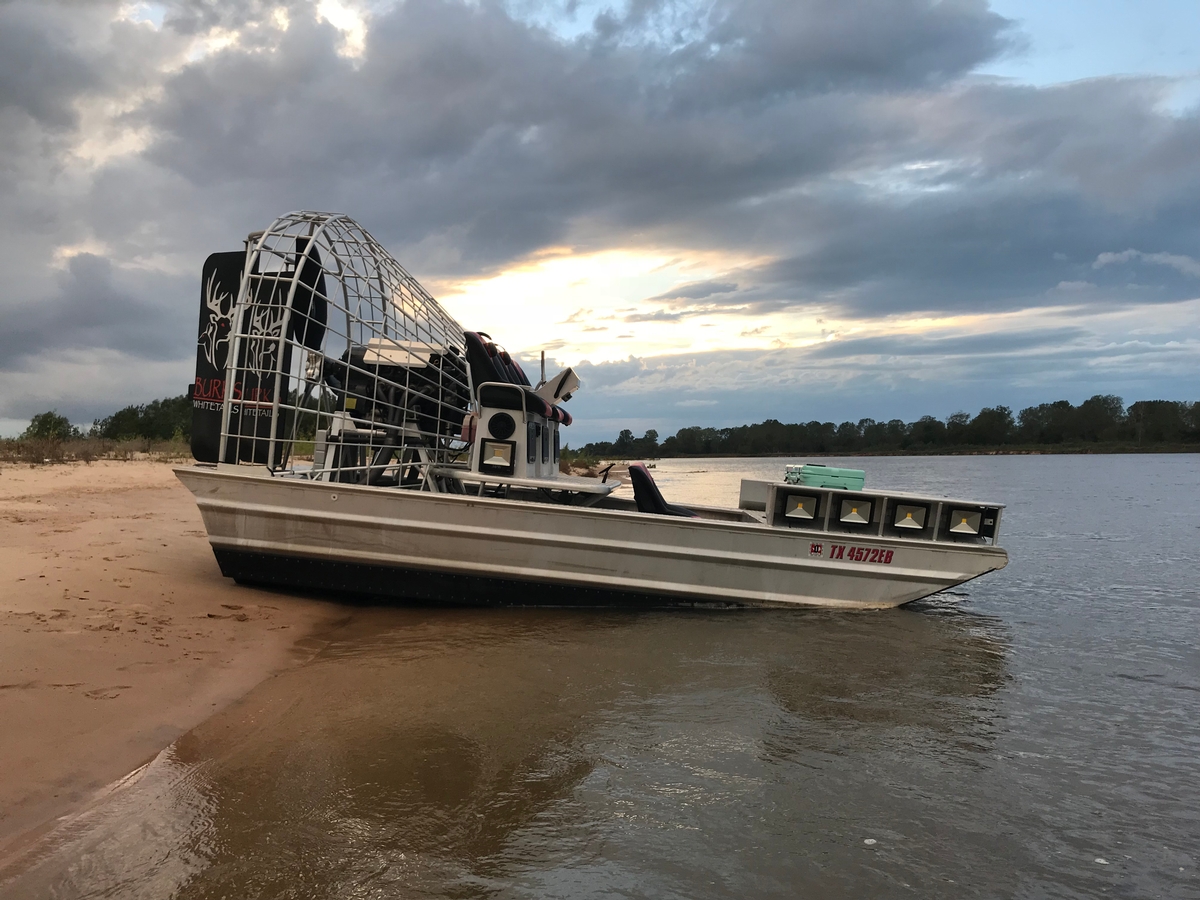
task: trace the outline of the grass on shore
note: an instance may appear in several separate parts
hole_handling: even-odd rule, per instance
[[[159,462],[187,461],[191,459],[190,444],[184,440],[153,440],[140,438],[119,440],[85,437],[68,440],[33,438],[0,439],[0,462],[40,465],[79,462],[89,464],[96,460],[116,460],[120,461],[147,460]]]

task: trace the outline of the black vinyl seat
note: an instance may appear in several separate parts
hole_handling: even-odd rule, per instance
[[[683,517],[697,517],[696,513],[684,507],[667,503],[645,465],[640,463],[629,465],[629,471],[637,507],[640,512]]]
[[[528,378],[516,360],[492,342],[488,336],[473,332],[465,332],[464,336],[472,379],[477,391],[481,385],[491,383],[509,384],[521,388],[525,399],[525,406],[531,411],[564,425],[571,425],[572,416],[561,407],[548,402],[534,392]]]

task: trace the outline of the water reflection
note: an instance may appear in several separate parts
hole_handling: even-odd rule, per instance
[[[990,696],[1006,679],[1004,629],[997,620],[975,615],[904,615],[894,616],[884,631],[873,627],[875,623],[852,618],[830,620],[808,648],[804,664],[775,664],[767,671],[767,685],[781,706],[802,719],[819,721],[840,731],[852,730],[858,740],[870,739],[872,731],[886,737],[887,729],[900,727],[921,728],[947,734],[985,736],[989,731],[987,706],[974,702]]]
[[[529,896],[607,894],[722,896],[733,889],[762,894],[807,883],[829,896],[882,887],[903,870],[902,880],[962,863],[927,834],[904,862],[828,867],[861,855],[863,822],[879,827],[922,765],[926,777],[960,783],[976,768],[995,727],[991,696],[1005,682],[1006,631],[985,617],[899,611],[858,615],[364,609],[315,662],[275,679],[180,740],[166,758],[177,777],[133,783],[76,830],[58,835],[38,862],[5,886],[6,895],[239,897],[296,896]]]

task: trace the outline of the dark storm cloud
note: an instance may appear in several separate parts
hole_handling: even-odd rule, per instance
[[[716,294],[726,294],[738,290],[738,285],[732,282],[712,281],[704,281],[687,284],[652,297],[648,301],[694,300],[703,299]]]
[[[84,90],[95,76],[91,66],[74,51],[52,15],[45,15],[43,11],[25,4],[0,4],[0,110],[20,110],[49,129],[60,130],[77,124],[77,114],[71,103],[74,97]]]
[[[1000,48],[1004,22],[979,4],[931,4],[917,0],[886,4],[769,3],[723,4],[698,20],[699,30],[689,44],[671,49],[652,43],[612,45],[599,33],[567,45],[510,17],[499,4],[410,0],[373,20],[362,62],[338,57],[334,29],[297,13],[276,54],[222,52],[168,80],[162,100],[142,111],[160,137],[150,152],[155,162],[203,186],[254,183],[254,192],[303,194],[322,201],[358,199],[388,237],[409,243],[452,228],[468,266],[493,264],[559,239],[579,217],[609,220],[608,231],[625,227],[672,228],[690,211],[706,214],[873,154],[897,129],[864,113],[866,86],[930,84],[975,64]],[[194,3],[178,15],[208,22],[224,6]],[[719,221],[696,221],[695,230],[723,240]]]
[[[870,3],[848,3],[837,0],[780,3],[776,0],[725,1],[714,4],[710,26],[702,38],[676,52],[672,65],[691,69],[679,93],[684,103],[722,107],[732,103],[760,103],[763,98],[794,92],[824,92],[830,90],[891,90],[935,84],[968,72],[981,61],[1010,48],[1008,21],[988,9],[985,0],[933,4],[924,0],[887,0]]]
[[[943,337],[939,338],[920,335],[903,335],[829,341],[809,349],[805,355],[812,359],[848,359],[862,356],[891,357],[896,356],[938,358],[967,355],[972,356],[1005,354],[1037,348],[1059,347],[1085,336],[1088,332],[1081,328],[1069,327],[978,335]]]
[[[715,309],[754,314],[794,307],[853,317],[1095,304],[1111,308],[1195,297],[1198,282],[1183,268],[1155,260],[1197,256],[1200,238],[1200,116],[1166,111],[1167,81],[1150,78],[1106,78],[1044,88],[983,81],[971,73],[1022,40],[983,0],[721,0],[699,3],[635,0],[598,17],[591,29],[570,41],[513,14],[500,0],[405,0],[371,16],[362,57],[345,56],[344,35],[300,1],[169,0],[161,28],[113,20],[119,4],[15,1],[0,5],[0,264],[14,275],[1,302],[0,368],[69,346],[116,350],[133,360],[177,352],[185,378],[199,262],[290,208],[336,209],[356,216],[422,279],[451,278],[491,272],[547,245],[669,247],[773,260],[662,293],[628,321],[649,321]],[[61,249],[96,239],[112,263],[78,257],[60,277]],[[238,43],[189,58],[189,39],[235,32]],[[738,358],[781,372],[832,347],[805,355]],[[134,150],[96,157],[89,145],[132,135]],[[271,24],[277,6],[291,24],[283,33]],[[611,370],[595,370],[598,385],[611,385]],[[1073,347],[1070,333],[1046,333]]]
[[[192,287],[189,280],[154,277],[148,280],[130,279],[126,273],[116,272],[108,259],[83,252],[71,258],[56,279],[58,290],[49,302],[6,309],[5,327],[0,330],[0,371],[17,369],[32,358],[50,359],[65,350],[104,348],[151,360],[173,359],[193,346],[196,310],[164,306],[154,300],[155,294],[177,294]]]
[[[1048,292],[1061,282],[1098,280],[1089,270],[1092,251],[1121,240],[1126,230],[1104,216],[1090,216],[1075,198],[982,197],[977,195],[935,197],[915,202],[919,210],[841,209],[845,220],[812,251],[768,265],[748,278],[758,281],[756,311],[806,303],[831,304],[852,315],[925,311],[968,311],[1001,310],[1060,303],[1063,299]],[[1192,296],[1184,279],[1173,275],[1155,279],[1178,300]],[[1155,237],[1144,238],[1176,246],[1186,243],[1188,234]],[[728,300],[742,306],[747,298],[735,295]],[[1067,259],[1055,259],[1051,247]]]
[[[158,137],[146,157],[218,199],[236,192],[235,207],[350,207],[390,244],[440,240],[454,248],[459,273],[494,266],[566,237],[582,221],[600,244],[622,239],[627,228],[693,244],[762,249],[786,260],[760,273],[768,306],[835,296],[858,311],[932,309],[1027,298],[1070,277],[1069,266],[1051,266],[1046,243],[1090,261],[1132,232],[1155,251],[1158,225],[1138,199],[1168,180],[1178,194],[1196,193],[1195,124],[1155,112],[1155,86],[1132,80],[1048,90],[982,85],[964,87],[952,80],[1006,47],[1008,24],[981,3],[746,2],[717,4],[694,19],[691,39],[678,47],[634,40],[657,4],[636,4],[617,30],[565,43],[510,17],[500,4],[410,0],[373,19],[363,61],[340,57],[336,29],[296,10],[276,53],[221,52],[168,78],[161,99],[138,113]],[[234,3],[181,4],[167,21],[240,24],[245,19]],[[1131,183],[1145,184],[1125,209],[1120,194]],[[936,160],[935,169],[902,169]],[[1145,171],[1165,169],[1158,182]]]

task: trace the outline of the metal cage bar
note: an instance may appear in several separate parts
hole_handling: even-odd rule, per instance
[[[426,482],[430,465],[455,465],[467,450],[460,431],[472,397],[462,328],[437,302],[363,227],[344,215],[298,211],[281,217],[248,243],[246,262],[236,304],[221,428],[220,460],[266,466],[272,472],[324,480],[418,488]],[[313,464],[306,467],[298,459],[312,446]]]

